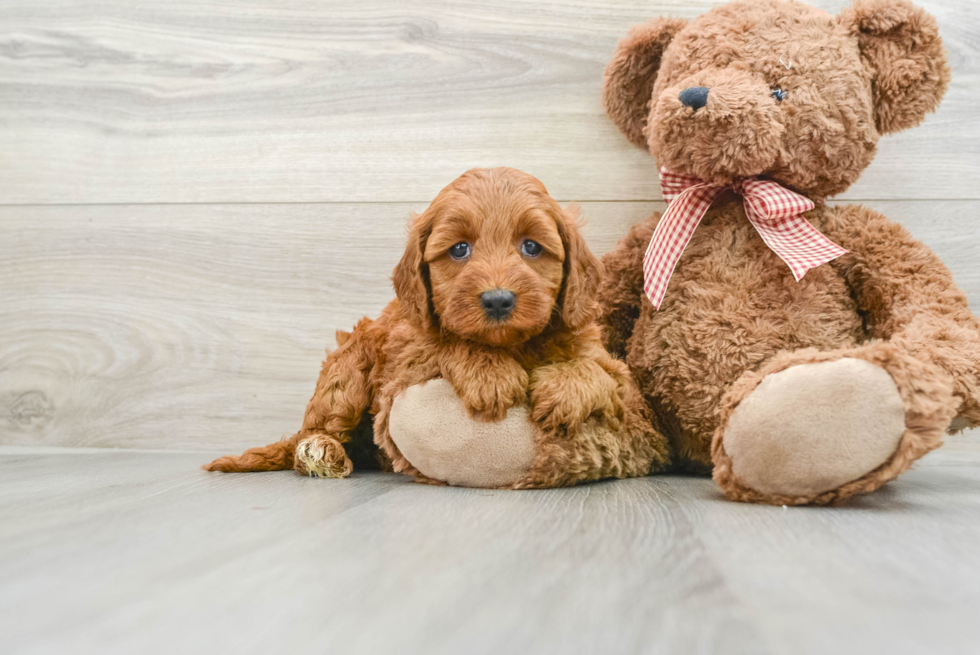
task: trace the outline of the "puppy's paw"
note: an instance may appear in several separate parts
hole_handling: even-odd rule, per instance
[[[527,403],[528,373],[513,358],[486,353],[472,353],[465,359],[449,362],[444,367],[444,374],[453,386],[457,395],[472,418],[487,422],[495,422],[505,419],[508,409]]]
[[[580,359],[533,370],[531,378],[531,418],[547,430],[552,430],[562,425],[575,429],[593,415],[601,416],[612,430],[618,429],[625,416],[625,406],[616,381],[594,360]]]
[[[471,417],[477,420],[488,422],[495,422],[503,420],[507,415],[509,409],[527,402],[527,374],[521,369],[522,376],[498,379],[489,384],[468,386],[465,391],[460,390],[459,396]]]
[[[297,472],[311,477],[326,478],[344,478],[350,475],[353,469],[353,464],[347,456],[342,443],[334,438],[323,434],[309,437],[300,441],[296,448],[294,459],[294,467]]]

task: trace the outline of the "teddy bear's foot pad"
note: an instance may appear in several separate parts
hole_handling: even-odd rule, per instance
[[[801,497],[821,494],[858,479],[882,465],[896,452],[906,428],[903,403],[894,380],[884,369],[864,360],[844,358],[835,361],[797,365],[767,376],[735,409],[724,432],[723,444],[732,464],[732,472],[746,486],[764,494]]]
[[[449,382],[444,379],[434,379],[425,383],[410,387],[395,398],[390,413],[389,432],[398,449],[413,466],[426,477],[459,486],[494,488],[510,486],[522,478],[532,466],[536,454],[535,425],[530,421],[527,406],[512,407],[501,422],[484,422],[471,418]]]

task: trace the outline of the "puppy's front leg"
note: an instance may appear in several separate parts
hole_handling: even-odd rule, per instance
[[[663,470],[669,462],[667,440],[654,426],[650,412],[624,364],[603,353],[595,356],[585,356],[533,369],[530,382],[531,416],[539,425],[539,451],[535,462],[525,478],[515,484],[514,488],[535,488],[565,486],[608,477],[633,477]]]
[[[527,402],[528,386],[529,379],[526,370],[511,356],[500,350],[467,344],[454,344],[443,349],[440,365],[443,377],[449,381],[472,417],[484,421],[499,421],[506,417],[508,409]]]
[[[625,411],[618,384],[599,360],[589,357],[581,357],[533,369],[530,379],[531,417],[546,430],[553,430],[563,425],[569,427],[573,431],[595,413],[607,420],[612,428],[618,428]]]

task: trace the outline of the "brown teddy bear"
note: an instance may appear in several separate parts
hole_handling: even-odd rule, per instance
[[[826,504],[881,487],[941,443],[943,432],[980,425],[980,324],[940,259],[899,225],[863,206],[827,206],[823,199],[845,191],[871,162],[880,136],[915,126],[939,105],[950,78],[947,60],[934,18],[905,0],[859,0],[836,17],[796,1],[739,0],[713,10],[692,21],[660,18],[631,30],[606,69],[604,100],[609,115],[632,142],[650,151],[661,166],[667,210],[636,225],[603,260],[607,274],[600,291],[604,335],[608,350],[626,359],[670,444],[675,465],[687,470],[709,472],[728,496],[736,500],[782,504]]]

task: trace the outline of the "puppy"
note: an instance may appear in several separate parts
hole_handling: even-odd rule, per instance
[[[327,355],[300,431],[280,442],[217,459],[203,468],[210,471],[260,471],[292,468],[304,475],[341,478],[350,474],[356,461],[414,475],[419,482],[443,482],[420,471],[402,454],[390,430],[393,403],[409,389],[439,379],[449,384],[469,420],[481,424],[485,440],[516,422],[505,418],[516,415],[532,435],[529,459],[513,476],[483,486],[518,488],[563,486],[606,477],[641,476],[667,467],[667,441],[657,429],[624,364],[610,356],[601,345],[596,298],[601,266],[580,235],[574,210],[563,211],[538,180],[513,168],[472,169],[443,189],[424,213],[412,217],[407,248],[392,277],[397,297],[376,320],[362,319],[350,334],[338,331],[337,349]],[[465,461],[471,452],[451,453],[456,461]],[[486,449],[470,447],[475,458]],[[446,425],[446,435],[462,426]],[[494,467],[492,458],[478,466]]]

